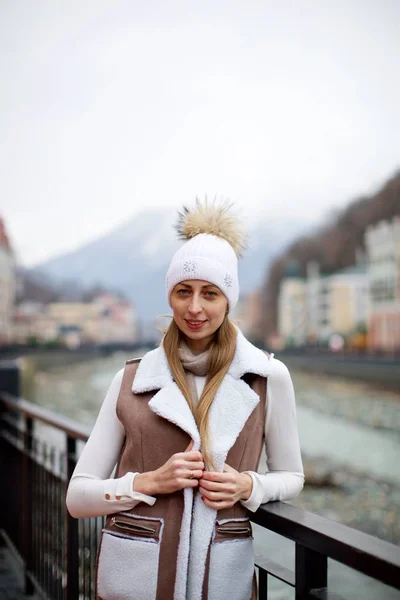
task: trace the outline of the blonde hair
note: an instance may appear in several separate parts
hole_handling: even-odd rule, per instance
[[[183,366],[178,353],[179,344],[183,335],[174,320],[170,323],[163,339],[163,345],[169,365],[174,379],[189,405],[194,416],[199,430],[202,445],[201,450],[205,462],[208,467],[215,468],[211,459],[210,449],[213,441],[209,439],[208,424],[209,411],[217,391],[232,362],[236,347],[236,330],[227,314],[219,329],[215,332],[214,339],[210,347],[209,356],[209,368],[205,386],[197,405],[193,403],[187,383]]]

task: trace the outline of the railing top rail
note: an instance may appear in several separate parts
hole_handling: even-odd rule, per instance
[[[0,399],[8,407],[19,412],[29,418],[35,419],[47,425],[52,426],[62,431],[70,437],[78,440],[87,441],[90,434],[90,428],[80,424],[69,418],[55,413],[51,411],[38,406],[21,398],[17,398],[6,392],[0,392]]]
[[[318,552],[374,578],[397,588],[399,587],[400,573],[400,547],[342,524],[309,512],[287,503],[278,501],[262,505],[252,517],[252,521],[302,545]]]

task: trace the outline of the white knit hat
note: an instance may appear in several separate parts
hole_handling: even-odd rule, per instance
[[[246,242],[236,217],[227,213],[232,205],[224,203],[219,205],[215,202],[210,205],[207,200],[203,203],[197,200],[195,209],[191,210],[185,207],[179,215],[179,221],[176,227],[180,237],[187,240],[183,245],[173,256],[166,277],[166,286],[168,302],[170,302],[170,295],[174,287],[181,281],[197,279],[207,281],[219,287],[228,300],[230,312],[236,306],[239,295],[238,271],[237,267],[238,257]]]

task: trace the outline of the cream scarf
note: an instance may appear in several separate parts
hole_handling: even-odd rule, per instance
[[[197,405],[199,399],[195,382],[195,376],[206,376],[208,372],[209,350],[207,350],[202,353],[195,355],[183,341],[180,344],[178,351],[179,357],[184,368],[188,385],[193,402]]]

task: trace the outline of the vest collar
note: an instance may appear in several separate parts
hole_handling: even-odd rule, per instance
[[[147,353],[142,359],[137,370],[132,388],[133,393],[142,393],[159,390],[173,383],[172,375],[168,363],[163,346],[161,345],[157,348]],[[267,377],[271,370],[271,361],[273,354],[268,357],[264,352],[257,348],[247,340],[237,327],[237,334],[236,349],[228,374],[236,380],[240,379],[245,373],[253,373],[262,376]]]
[[[222,470],[228,452],[233,445],[242,428],[259,401],[259,396],[240,378],[248,372],[267,377],[271,370],[272,356],[268,356],[249,342],[237,328],[236,351],[230,367],[217,392],[209,413],[209,425],[210,437],[213,441],[212,455],[215,466],[218,470]],[[133,393],[144,393],[158,390],[149,401],[149,407],[153,412],[175,424],[187,433],[194,441],[194,450],[198,450],[201,444],[199,432],[193,415],[183,395],[173,379],[163,347],[162,345],[156,349],[147,353],[141,361],[137,370],[132,388]]]

